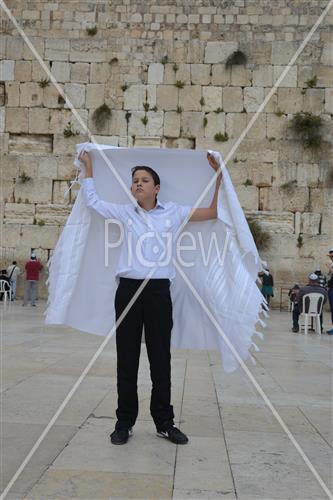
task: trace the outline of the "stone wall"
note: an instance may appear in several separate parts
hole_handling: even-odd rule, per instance
[[[6,3],[84,121],[100,141],[122,146],[142,146],[216,149],[226,156],[309,31],[326,5],[326,1],[292,0],[178,1],[46,1],[13,0]],[[326,251],[332,244],[332,193],[333,41],[331,12],[325,18],[229,161],[228,166],[245,213],[257,220],[272,237],[271,249],[262,253],[275,277],[277,285],[289,286],[294,281],[304,282],[308,272],[324,264]],[[0,73],[0,118],[3,231],[2,265],[14,258],[23,264],[33,247],[45,264],[52,251],[75,198],[75,189],[64,199],[64,194],[73,175],[72,159],[75,143],[85,141],[87,137],[28,47],[3,13]],[[323,117],[323,145],[317,151],[305,147],[290,126],[294,113],[306,111]],[[93,112],[104,103],[111,109],[112,117],[98,127],[93,118]],[[226,61],[238,49],[247,56],[246,64],[227,66]],[[74,132],[73,137],[63,137],[66,127]],[[226,141],[216,141],[216,134]]]

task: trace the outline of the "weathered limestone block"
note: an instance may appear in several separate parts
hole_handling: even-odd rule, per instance
[[[39,156],[37,159],[37,172],[38,178],[42,177],[52,179],[57,178],[57,172],[58,170],[57,163],[60,159],[49,155],[44,155],[46,156]]]
[[[108,53],[107,52],[107,40],[78,39],[80,40],[71,40],[71,47],[69,55],[69,60],[72,62],[92,62],[92,61],[96,63],[101,62],[106,62]],[[68,57],[68,51],[67,53],[67,59]]]
[[[63,39],[55,38],[45,38],[45,52],[44,58],[47,60],[68,61],[70,49],[70,43],[68,39],[62,38]]]
[[[29,115],[28,119],[29,123],[29,133],[36,134],[44,134],[49,132],[49,127],[50,113],[49,109],[45,108],[30,108],[29,111]]]
[[[64,106],[64,104],[60,104],[59,101],[61,97],[56,87],[50,84],[50,85],[44,88],[43,91],[43,106],[49,108],[59,108]],[[61,87],[64,91],[64,86],[61,85]]]
[[[236,65],[231,67],[231,85],[236,86],[251,86],[252,80],[252,74],[251,70],[241,65]]]
[[[329,66],[315,65],[313,65],[313,72],[317,77],[317,82],[316,86],[319,87],[328,87],[332,86],[333,76],[333,67]]]
[[[248,140],[245,138],[241,143],[237,151],[237,156],[245,158],[248,160],[262,162],[264,158],[266,162],[274,163],[278,161],[280,152],[276,150],[276,146],[273,141],[271,142],[266,139],[254,141],[252,140]]]
[[[53,154],[62,154],[73,155],[73,151],[75,151],[75,145],[81,143],[86,142],[89,138],[85,135],[77,135],[67,138],[63,136],[63,131],[59,131],[59,132],[54,134],[53,147]]]
[[[325,91],[325,105],[324,112],[326,113],[333,114],[333,88],[326,88]]]
[[[15,71],[14,73],[15,67],[15,61],[13,60],[1,60],[0,63],[0,80],[3,81],[13,81],[15,78]]]
[[[181,128],[183,137],[194,138],[204,135],[203,120],[203,116],[204,116],[202,112],[183,112],[181,116]]]
[[[174,111],[167,111],[164,116],[164,131],[163,135],[167,137],[174,138],[180,137],[179,136],[180,132],[180,114]]]
[[[289,212],[280,212],[258,211],[247,211],[246,216],[250,218],[259,222],[263,230],[274,233],[283,233],[294,234],[294,214]]]
[[[272,87],[273,83],[273,66],[271,65],[260,65],[254,69],[253,72],[253,86],[257,87]]]
[[[32,224],[34,219],[35,209],[35,204],[17,203],[5,203],[5,223],[18,224]]]
[[[205,63],[224,63],[229,56],[235,51],[237,50],[238,46],[238,42],[226,42],[212,41],[207,43],[205,50]]]
[[[226,69],[225,65],[223,64],[213,64],[212,67],[212,72],[211,81],[212,85],[219,86],[225,86],[230,85],[230,77],[231,75],[230,70]]]
[[[42,134],[31,134],[33,133],[25,134],[11,134],[9,140],[9,153],[22,153],[26,154],[31,153],[31,154],[50,153],[52,152],[52,136],[44,133]]]
[[[126,135],[127,133],[127,122],[125,116],[125,112],[121,110],[112,110],[112,113],[109,125],[109,134],[114,136],[119,135]]]
[[[288,127],[290,121],[286,115],[278,116],[274,114],[268,113],[267,116],[267,137],[272,139],[273,138],[277,140],[280,139],[285,138],[290,136],[290,131]]]
[[[91,109],[95,109],[104,104],[105,100],[104,92],[105,88],[105,84],[88,84],[86,87],[86,102],[85,104],[86,108]]]
[[[32,248],[42,248],[47,249],[54,248],[58,239],[59,235],[59,226],[55,225],[49,225],[41,226],[37,225],[25,225],[21,227],[21,237],[18,244]]]
[[[4,240],[6,243],[6,247],[9,248],[15,248],[19,247],[20,237],[21,225],[12,223],[13,224],[4,224],[2,227],[3,234]]]
[[[191,65],[183,63],[177,63],[176,66],[173,64],[166,64],[164,74],[164,84],[173,84],[177,81],[182,81],[186,85],[191,85]]]
[[[92,75],[92,70],[89,63],[72,63],[70,73],[70,81],[77,83],[89,83],[89,72],[90,74],[90,79],[91,83],[100,83],[99,81],[95,81],[96,78],[103,76],[99,74],[104,72],[99,69],[100,64],[94,62],[91,66],[96,67]]]
[[[157,105],[158,109],[169,111],[170,110],[176,110],[178,103],[178,96],[179,92],[178,88],[172,85],[159,85],[157,88]]]
[[[146,100],[150,107],[151,108],[156,106],[157,102],[157,85],[152,84],[148,84],[146,88]]]
[[[7,37],[6,43],[7,44],[3,43],[4,48],[6,44],[6,49],[5,53],[6,55],[6,59],[11,60],[21,60],[23,57],[23,49],[24,43],[23,39],[19,36],[14,36],[12,35]],[[5,42],[4,38],[2,42]]]
[[[5,94],[7,98],[6,101],[6,106],[11,107],[18,107],[19,105],[19,100],[20,96],[19,91],[19,83],[17,82],[6,82],[5,85]]]
[[[0,151],[3,153],[1,154],[8,153],[9,133],[0,133]]]
[[[229,138],[235,137],[239,137],[240,133],[245,129],[247,122],[247,117],[246,113],[226,113],[225,118],[226,116],[226,131],[228,134]]]
[[[301,214],[301,231],[303,234],[316,235],[320,234],[321,214],[317,213],[312,213],[306,212]]]
[[[252,125],[247,134],[247,139],[251,139],[260,140],[266,136],[266,120],[267,114],[265,113],[260,113],[260,114],[256,116],[256,120],[255,121]],[[245,113],[247,121],[248,124],[254,116],[256,114],[255,113]]]
[[[16,61],[15,64],[15,80],[18,81],[22,82],[31,81],[32,75],[32,66],[31,61]]]
[[[319,115],[323,113],[325,108],[325,89],[320,89],[308,88],[304,96],[303,109],[304,112],[309,112],[315,114],[319,114]]]
[[[43,37],[35,36],[29,36],[29,39],[39,54],[44,54],[45,40]],[[23,46],[23,59],[26,60],[35,60],[35,56],[30,49],[26,43],[24,43]],[[57,42],[60,40],[56,39],[53,41]],[[53,58],[50,59],[59,59],[55,57]]]
[[[57,225],[64,225],[66,222],[71,210],[71,208],[67,206],[56,204],[36,204],[36,210],[35,217],[38,225],[38,221],[42,221],[46,224]]]
[[[195,149],[195,143],[194,139],[183,138],[179,138],[175,139],[170,138],[165,140],[162,145],[164,147],[172,148],[187,149]]]
[[[134,142],[133,146],[138,147],[161,148],[160,147],[161,141],[161,137],[140,137],[136,136]]]
[[[63,131],[68,123],[69,122],[71,121],[72,115],[71,111],[68,109],[63,109],[59,110],[53,109],[55,110],[50,110],[50,116],[49,131],[50,133],[59,134],[63,133]]]
[[[148,72],[148,83],[151,84],[161,84],[163,83],[164,73],[164,65],[161,63],[152,63],[149,65]]]
[[[66,62],[56,61],[54,61],[52,67],[52,73],[54,77],[59,83],[62,82],[69,82],[70,80],[70,63]]]
[[[278,88],[277,91],[278,106],[279,110],[284,112],[293,114],[299,112],[303,111],[303,96],[301,92],[301,89],[297,88]]]
[[[244,106],[247,112],[253,112],[257,111],[257,110],[262,103],[264,99],[264,89],[260,87],[245,87],[244,90]]]
[[[14,191],[15,200],[21,199],[22,201],[29,200],[30,203],[50,203],[52,195],[52,181],[48,178],[32,178],[31,180],[23,183],[19,180],[16,181]]]
[[[49,76],[44,70],[41,66],[39,62],[35,60],[31,60],[32,68],[32,81],[36,82],[40,82],[43,79],[49,80]],[[44,61],[44,63],[49,70],[51,71],[50,61]],[[52,85],[51,82],[50,85]]]
[[[204,130],[204,133],[205,137],[209,137],[214,138],[215,134],[220,132],[223,133],[225,132],[225,113],[215,113],[213,112],[206,115],[207,120],[207,124]]]
[[[63,205],[68,205],[70,202],[70,196],[68,192],[69,184],[70,186],[70,181],[66,180],[53,180],[53,182],[51,182],[52,194],[52,204]]]
[[[318,183],[323,181],[324,177],[324,173],[318,164],[297,163],[289,161],[280,161],[278,165],[274,165],[273,168],[274,184],[279,185],[294,181],[297,181],[297,186],[302,187],[318,187]]]
[[[204,100],[204,104],[202,108],[205,111],[214,111],[218,109],[218,108],[222,109],[222,88],[220,87],[212,86],[202,87],[202,96]]]
[[[303,240],[303,246],[300,248],[299,253],[300,257],[305,258],[314,258],[314,265],[318,260],[318,256],[323,256],[323,260],[324,262],[328,259],[324,257],[326,256],[328,251],[331,246],[331,240],[328,240],[326,235],[316,235],[312,236],[308,235],[304,235]],[[307,282],[307,273],[305,273],[306,280]],[[303,269],[304,269],[304,264],[302,265]],[[312,266],[313,271],[314,266]],[[321,268],[324,269],[324,266]]]
[[[131,110],[143,110],[143,103],[146,102],[146,85],[131,85],[124,93],[124,109]]]
[[[255,186],[236,186],[236,191],[241,205],[244,210],[257,210],[258,208],[258,197],[259,191],[257,187]]]
[[[275,65],[281,65],[288,64],[290,60],[295,53],[298,48],[298,42],[285,42],[275,41],[272,44],[271,63]]]
[[[129,120],[128,131],[128,135],[134,136],[138,135],[140,136],[144,136],[145,134],[145,130],[146,130],[145,126],[142,122],[142,120],[145,116],[145,112],[143,111],[135,111],[131,113],[131,116]]]
[[[200,101],[202,96],[201,91],[201,86],[197,85],[191,86],[186,86],[182,89],[180,89],[179,94],[179,103],[181,107],[182,107],[184,111],[201,111],[201,106]]]
[[[279,87],[297,87],[297,67],[296,65],[289,67],[288,71],[282,80],[279,84]],[[275,84],[280,76],[283,72],[285,70],[286,66],[273,66],[273,83]]]
[[[211,66],[207,64],[191,64],[191,78],[192,84],[197,85],[209,85],[210,81],[210,76]]]
[[[199,63],[203,61],[204,60],[205,42],[202,41],[197,39],[190,39],[188,43],[187,63]]]
[[[298,187],[294,188],[291,196],[290,190],[276,187],[264,187],[260,188],[259,201],[260,210],[295,211],[299,211],[304,212],[309,203],[309,193],[307,188],[303,187]]]
[[[223,93],[222,97],[223,105],[223,110],[226,112],[238,112],[242,111],[244,107],[243,96],[243,91],[241,87],[229,87],[223,88]]]
[[[104,83],[108,80],[110,73],[110,69],[111,67],[109,63],[94,63],[94,61],[91,65],[90,70],[90,82],[93,83]],[[81,63],[82,66],[85,63]],[[81,71],[82,73],[82,68]]]
[[[25,107],[41,106],[43,97],[43,90],[37,83],[33,82],[26,82],[21,84],[20,85],[20,106]]]
[[[85,107],[85,98],[86,86],[82,84],[72,83],[65,83],[65,92],[66,96],[74,107],[77,108],[81,108]],[[68,107],[66,103],[63,107]]]
[[[333,205],[333,190],[330,188],[310,188],[310,198],[311,202],[310,206],[312,212],[320,213],[325,212],[330,210],[332,215]]]
[[[1,107],[0,110],[0,133],[4,133],[5,131],[5,107]]]
[[[163,133],[163,126],[164,112],[162,111],[153,112],[155,111],[149,111],[146,115],[148,119],[148,121],[146,127],[146,134],[149,136],[154,136],[152,137],[161,136]]]
[[[28,132],[28,108],[8,107],[6,110],[5,124],[5,128],[7,132],[16,133]]]
[[[323,46],[322,53],[320,60],[321,64],[329,66],[333,66],[333,42],[329,43],[325,43]]]

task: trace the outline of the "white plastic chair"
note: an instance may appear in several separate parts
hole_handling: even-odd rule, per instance
[[[0,279],[0,294],[3,294],[3,299],[5,307],[7,303],[7,299],[10,303],[11,299],[12,291],[11,287],[6,280]]]
[[[311,292],[303,296],[302,301],[302,312],[300,316],[300,320],[304,318],[304,333],[308,334],[309,318],[314,318],[315,328],[315,332],[321,335],[321,331],[320,316],[322,312],[324,300],[324,294]]]

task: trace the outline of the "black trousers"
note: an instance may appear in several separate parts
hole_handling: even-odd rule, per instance
[[[174,420],[173,408],[170,403],[171,397],[171,357],[170,350],[171,332],[173,324],[172,317],[172,304],[170,294],[170,281],[166,279],[150,279],[116,330],[118,407],[116,411],[117,420],[116,429],[122,429],[132,427],[136,422],[139,407],[138,403],[137,382],[142,333],[144,327],[146,345],[150,366],[152,385],[150,411],[157,429],[161,429],[167,422],[173,424]],[[120,278],[120,282],[116,292],[115,303],[116,319],[118,319],[143,281],[134,279]]]

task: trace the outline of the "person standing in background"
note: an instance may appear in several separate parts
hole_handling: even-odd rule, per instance
[[[325,264],[327,268],[327,281],[328,295],[331,312],[331,316],[332,326],[333,324],[333,248],[331,248],[328,253],[328,256],[330,260]],[[333,335],[333,327],[325,332],[328,333],[326,334]]]
[[[273,286],[274,286],[274,282],[272,274],[269,272],[269,268],[265,270],[269,273],[267,274],[263,272],[258,274],[260,277],[262,282],[262,286],[261,291],[263,295],[267,301],[268,305],[270,304],[270,298],[275,296],[274,295]]]
[[[12,293],[11,300],[16,300],[16,293],[18,276],[21,274],[21,269],[17,266],[17,262],[13,261],[11,265],[7,267],[7,274],[11,284],[12,289]]]
[[[24,298],[23,306],[26,306],[29,301],[31,302],[31,306],[35,307],[36,305],[35,303],[37,294],[37,290],[39,278],[39,274],[42,268],[43,268],[42,264],[38,261],[35,253],[32,253],[30,260],[26,263],[25,267],[26,273],[26,280]]]

